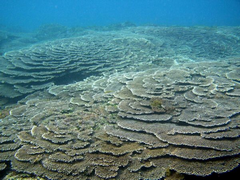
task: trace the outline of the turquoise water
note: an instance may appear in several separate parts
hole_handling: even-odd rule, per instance
[[[0,0],[0,24],[12,27],[17,27],[26,30],[32,30],[39,27],[40,25],[48,23],[58,23],[67,26],[91,26],[96,25],[100,26],[129,21],[138,25],[146,24],[190,26],[194,25],[217,26],[236,26],[240,25],[240,0]]]

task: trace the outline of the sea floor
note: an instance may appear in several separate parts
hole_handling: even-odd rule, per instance
[[[36,34],[18,35],[10,41],[6,33],[0,37],[5,37],[5,43],[0,38],[2,44],[0,62],[0,101],[1,105],[0,116],[0,171],[6,179],[83,179],[186,179],[197,178],[206,179],[218,177],[225,177],[239,170],[240,156],[240,27],[177,27],[135,26],[127,24],[119,26],[85,29],[64,30],[61,25],[58,32],[55,27],[47,26],[39,30]],[[19,41],[25,36],[24,43],[20,46],[15,42]],[[26,39],[35,39],[27,42]],[[56,30],[51,33],[51,29]]]

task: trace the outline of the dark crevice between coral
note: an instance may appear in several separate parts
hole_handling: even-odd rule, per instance
[[[11,170],[11,165],[9,161],[5,162],[5,163],[7,166],[4,170],[0,171],[0,179],[3,179]]]
[[[222,173],[223,174],[218,174],[214,173],[210,175],[205,177],[197,176],[189,175],[185,175],[185,180],[219,180],[234,179],[239,179],[236,177],[239,177],[240,173],[239,174],[240,170],[240,166],[239,166],[230,172]]]
[[[88,77],[93,76],[97,76],[101,74],[97,72],[81,73],[77,72],[79,73],[67,73],[63,76],[54,78],[54,84],[58,85],[62,85],[74,83],[80,81],[82,81]]]

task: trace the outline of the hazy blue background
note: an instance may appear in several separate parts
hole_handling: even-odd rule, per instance
[[[172,25],[192,26],[190,25],[222,26],[240,26],[240,0],[0,0],[0,25],[4,25],[18,27],[28,30],[32,30],[43,24],[50,23],[57,23],[69,26],[81,26],[104,25],[129,21],[138,24],[136,25],[145,24]]]

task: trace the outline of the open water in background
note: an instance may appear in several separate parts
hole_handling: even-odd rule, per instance
[[[120,23],[128,21],[138,25],[153,24],[164,26],[176,25],[179,26],[240,26],[240,0],[0,0],[0,25],[10,27],[15,30],[25,30],[30,31],[35,29],[44,24],[57,23],[66,26],[105,26],[111,24]]]

